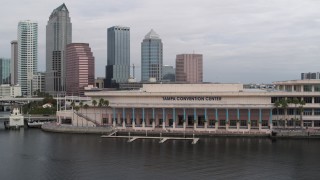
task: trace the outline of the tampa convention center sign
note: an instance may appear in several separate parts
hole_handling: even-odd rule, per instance
[[[165,96],[167,97],[163,97],[161,98],[165,101],[221,101],[221,97],[213,97],[205,96],[207,97],[197,96]]]

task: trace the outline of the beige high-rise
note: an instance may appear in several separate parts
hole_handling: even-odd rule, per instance
[[[199,83],[203,82],[203,55],[201,54],[180,54],[176,56],[176,82],[193,83]]]

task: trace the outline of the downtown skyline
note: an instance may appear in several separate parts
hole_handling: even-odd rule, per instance
[[[215,82],[268,83],[275,81],[294,79],[299,79],[301,72],[317,72],[320,68],[318,64],[320,57],[319,49],[320,45],[320,13],[318,9],[320,2],[296,0],[282,0],[266,2],[262,1],[245,0],[240,2],[229,0],[223,2],[215,1],[203,1],[199,2],[187,1],[177,1],[151,2],[150,1],[123,1],[119,2],[105,1],[96,1],[88,3],[79,1],[64,1],[70,11],[73,27],[73,42],[82,42],[89,43],[96,58],[96,77],[104,77],[105,69],[107,62],[107,28],[116,25],[130,26],[131,36],[131,46],[130,63],[141,66],[140,44],[146,32],[153,28],[160,34],[164,45],[163,64],[175,66],[175,56],[178,54],[195,52],[203,55],[204,73],[203,77],[204,82]],[[16,39],[16,33],[17,23],[21,20],[29,19],[38,22],[39,35],[38,42],[39,51],[38,62],[40,71],[45,71],[45,27],[51,10],[64,2],[37,1],[27,4],[22,7],[16,6],[23,1],[18,1],[13,4],[6,4],[7,8],[2,11],[0,20],[2,25],[0,32],[0,57],[10,58],[10,42]],[[140,81],[140,72],[135,74]],[[14,11],[16,13],[10,13],[6,10]],[[136,72],[141,71],[137,67]]]

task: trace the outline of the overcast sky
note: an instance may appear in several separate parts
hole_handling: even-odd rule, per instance
[[[53,10],[64,2],[69,10],[73,29],[73,42],[82,42],[89,43],[95,57],[95,64],[96,76],[104,77],[107,60],[107,28],[116,25],[127,26],[131,28],[131,63],[137,64],[136,75],[140,80],[141,49],[141,42],[152,27],[160,36],[164,45],[164,64],[175,66],[175,60],[176,54],[187,53],[203,53],[204,82],[214,82],[269,83],[275,81],[295,79],[300,79],[300,72],[307,72],[320,71],[320,0],[314,0],[170,0],[66,0],[61,2],[49,0],[17,0],[11,1],[7,0],[2,2],[0,14],[0,57],[10,57],[10,41],[17,39],[17,25],[20,20],[33,20],[38,22],[38,57],[39,71],[45,71],[45,30],[49,16]]]

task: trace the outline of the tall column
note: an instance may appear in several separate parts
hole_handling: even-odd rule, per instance
[[[152,110],[152,128],[155,129],[155,111],[153,107]]]
[[[122,116],[123,122],[122,121],[123,128],[126,128],[125,123],[126,119],[125,112],[125,108],[123,108]]]
[[[114,107],[113,108],[113,127],[117,126],[116,125],[116,111]]]
[[[142,127],[145,128],[145,111],[143,107],[142,110]]]
[[[259,132],[262,128],[262,110],[263,109],[259,108]]]
[[[198,128],[197,127],[197,123],[196,125],[197,121],[197,115],[196,108],[194,108],[194,129]]]
[[[218,110],[216,107],[215,112],[215,129],[217,130],[219,126],[219,119],[218,114]]]
[[[165,125],[166,117],[165,108],[163,108],[163,117],[162,124],[162,128],[165,129]]]
[[[251,109],[248,109],[248,124],[247,122],[248,126],[249,131],[251,128]]]
[[[229,111],[227,107],[226,109],[226,130],[230,129],[229,128]]]
[[[183,128],[186,129],[186,110],[184,107],[183,112]]]
[[[241,110],[237,109],[237,130],[241,129],[240,128],[240,111]]]
[[[270,109],[270,113],[269,118],[270,118],[269,122],[269,126],[272,131],[273,127],[272,117],[273,119],[272,114],[272,109]]]
[[[132,127],[135,128],[135,108],[132,108]]]
[[[208,125],[208,119],[207,112],[207,108],[205,108],[205,116],[204,129],[207,129]]]

